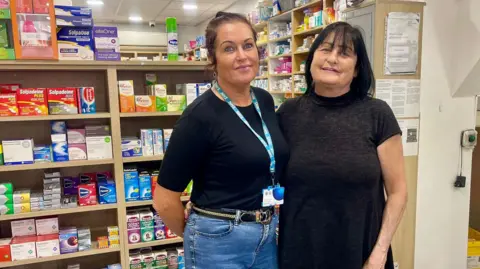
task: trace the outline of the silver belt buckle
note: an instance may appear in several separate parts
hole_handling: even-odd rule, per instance
[[[272,219],[272,215],[270,211],[257,211],[256,214],[256,222],[265,225],[270,224],[270,223]]]

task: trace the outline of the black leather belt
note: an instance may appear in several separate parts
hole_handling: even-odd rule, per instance
[[[237,220],[237,213],[239,216],[238,220],[241,222],[251,222],[260,223],[265,225],[270,223],[274,214],[274,208],[266,208],[254,211],[231,210],[225,209],[217,210],[219,209],[211,209],[201,208],[194,205],[193,204],[192,209],[197,214],[220,219],[229,220]]]

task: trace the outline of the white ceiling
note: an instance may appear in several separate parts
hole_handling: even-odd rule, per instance
[[[225,10],[237,0],[103,0],[104,6],[91,6],[93,10],[94,21],[101,23],[130,23],[129,16],[139,16],[143,18],[143,23],[147,23],[153,21],[164,24],[166,17],[177,17],[177,25],[182,25],[195,26],[208,19],[214,16],[216,12]],[[199,7],[195,10],[183,10],[183,4],[195,4]],[[80,6],[87,6],[86,0],[73,0],[73,5]]]

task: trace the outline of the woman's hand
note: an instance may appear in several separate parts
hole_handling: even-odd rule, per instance
[[[386,263],[388,250],[387,252],[380,251],[377,247],[371,254],[369,258],[364,265],[362,269],[384,269]]]
[[[184,212],[185,218],[185,220],[188,220],[189,216],[191,212],[192,207],[192,203],[190,201],[186,204]]]

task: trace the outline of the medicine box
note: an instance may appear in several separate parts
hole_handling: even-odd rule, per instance
[[[96,113],[96,108],[95,91],[93,87],[79,87],[77,93],[78,91],[78,103],[79,113],[84,114],[89,114]]]
[[[95,47],[95,60],[100,61],[121,61],[120,52],[120,43],[118,37],[118,31],[117,27],[95,26],[94,25],[93,32]]]
[[[49,12],[49,0],[33,0],[33,13],[38,14],[48,14]]]
[[[6,262],[11,261],[11,255],[10,246],[11,238],[2,238],[4,239],[0,239],[0,262]]]
[[[30,197],[31,191],[28,189],[18,189],[18,190],[13,192],[13,199],[14,203],[18,204],[23,203],[30,203]]]
[[[56,256],[56,255],[60,255],[60,244],[58,234],[49,234],[47,235],[43,235],[37,236],[36,246],[37,256],[38,258]]]
[[[143,211],[139,211],[140,224],[141,230],[141,238],[142,242],[147,242],[152,241],[155,239],[154,232],[154,226],[153,213],[149,210],[141,210]]]
[[[86,143],[86,138],[85,140],[86,134],[86,133],[85,129],[68,129],[67,132],[67,140],[68,144],[82,144]]]
[[[177,94],[186,96],[186,104],[187,106],[193,102],[197,97],[197,84],[192,83],[188,83],[186,84],[177,84],[176,86]]]
[[[83,251],[91,249],[92,245],[91,238],[91,232],[89,228],[79,228],[78,231],[78,239],[79,251]]]
[[[40,162],[51,162],[52,160],[52,153],[51,146],[43,145],[36,145],[33,149],[34,159],[34,161],[35,163]]]
[[[125,197],[126,201],[135,201],[139,200],[139,175],[137,170],[135,169],[124,169],[124,179]]]
[[[31,164],[35,163],[34,162],[33,153],[33,139],[26,139],[22,140],[6,140],[2,141],[2,146],[4,154],[4,161],[5,165]]]
[[[78,114],[77,88],[47,88],[48,100],[49,114],[54,115],[74,114]]]
[[[173,129],[165,129],[163,130],[164,134],[164,149],[166,152],[170,139],[170,138],[173,132]]]
[[[132,157],[143,156],[142,149],[142,144],[140,139],[122,139],[122,146],[121,144],[122,152],[122,157]]]
[[[18,89],[16,93],[17,104],[19,111],[19,115],[22,116],[48,115],[47,96],[46,89],[38,88],[29,88],[27,89]]]
[[[94,46],[92,29],[85,27],[72,27],[69,26],[57,28],[58,55],[60,60],[87,60],[94,61]]]
[[[186,96],[184,95],[167,95],[167,111],[174,112],[184,111],[186,107]]]
[[[66,134],[67,132],[66,122],[64,121],[52,121],[51,124],[51,134]],[[59,142],[67,141],[68,140],[63,140]],[[54,142],[56,141],[51,141]]]
[[[16,94],[14,93],[9,93],[7,94],[0,94],[0,116],[16,116],[19,114],[17,104],[16,98]]]
[[[52,153],[53,161],[56,162],[60,162],[69,161],[68,146],[67,142],[55,142],[53,143],[52,144]]]
[[[9,215],[14,214],[14,211],[13,204],[3,204],[5,205],[0,205],[0,215]]]
[[[58,143],[65,142],[66,144],[67,140],[67,135],[65,134],[51,134],[51,139],[52,143]]]
[[[31,212],[31,204],[29,203],[22,203],[20,204],[13,204],[14,214],[18,214]]]
[[[136,95],[135,98],[135,104],[136,112],[156,112],[155,96],[145,95]]]
[[[117,202],[116,193],[116,186],[114,181],[112,180],[100,180],[98,183],[98,191],[99,203],[102,204],[112,204]]]
[[[86,27],[92,27],[93,25],[93,19],[88,17],[74,16],[67,16],[57,15],[56,18],[56,22],[57,26],[65,26]]]
[[[59,232],[59,230],[58,217],[52,217],[54,218],[37,219],[35,220],[36,228],[37,235],[44,235],[55,234]]]
[[[145,74],[145,84],[147,87],[150,86],[157,84],[157,75],[154,73],[149,73]]]
[[[95,205],[97,204],[97,199],[96,184],[94,183],[88,183],[86,184],[80,184],[78,187],[78,201],[80,206],[84,206]]]
[[[34,192],[30,194],[30,202],[33,203],[38,202],[42,202],[44,201],[43,194],[42,192]]]
[[[110,127],[107,125],[88,125],[85,127],[86,135],[87,137],[94,136],[106,136],[110,135]]]
[[[13,194],[13,187],[12,183],[0,183],[0,194]]]
[[[11,221],[11,229],[12,235],[13,237],[20,236],[36,235],[35,223],[35,219],[24,219],[26,220]]]
[[[158,251],[153,251],[154,258],[156,263],[154,264],[159,268],[168,268],[168,255],[166,250],[160,250]]]
[[[155,96],[156,110],[160,112],[167,111],[167,107],[168,103],[167,98],[167,89],[166,84],[157,84],[155,85],[149,86],[149,93],[150,95]]]
[[[10,204],[10,205],[14,203],[13,200],[13,194],[0,194],[0,205]]]
[[[55,15],[58,16],[76,16],[87,17],[91,18],[92,16],[92,9],[88,7],[73,6],[55,5]]]
[[[146,171],[143,171],[139,173],[139,182],[140,200],[152,200],[151,180],[151,178],[150,174]]]
[[[127,221],[127,225],[128,243],[130,244],[139,243],[141,240],[141,235],[140,230],[141,232],[140,225],[140,219],[138,211],[127,211],[127,217],[126,215]]]
[[[197,85],[197,96],[199,96],[206,92],[207,91],[211,89],[211,84],[209,83],[200,83],[198,84]]]
[[[16,12],[19,13],[33,13],[33,1],[31,0],[22,0],[20,1],[16,1]]]
[[[69,160],[87,160],[87,151],[86,144],[68,144],[68,150]]]
[[[16,93],[18,89],[22,88],[21,87],[21,84],[0,84],[0,93]]]
[[[19,236],[13,238],[10,246],[11,250],[11,253],[12,261],[24,260],[29,259],[33,259],[37,258],[36,253],[36,242],[37,236]]]
[[[77,195],[78,193],[78,186],[80,183],[80,179],[77,177],[65,177],[61,180],[63,180],[63,194],[66,195]]]
[[[135,112],[135,104],[133,80],[129,80],[125,81],[118,81],[119,92],[120,104],[120,112]]]
[[[60,253],[63,254],[78,252],[78,233],[76,228],[74,227],[70,227],[72,228],[67,228],[60,230],[59,234],[60,248]]]
[[[156,155],[161,155],[164,153],[163,144],[163,131],[160,129],[153,129],[153,154]]]
[[[143,156],[152,156],[154,155],[153,136],[153,130],[151,129],[141,129],[140,132],[141,135],[142,149]]]
[[[86,139],[87,153],[88,160],[108,159],[112,159],[112,147],[111,136],[93,136],[91,137],[87,137]]]

